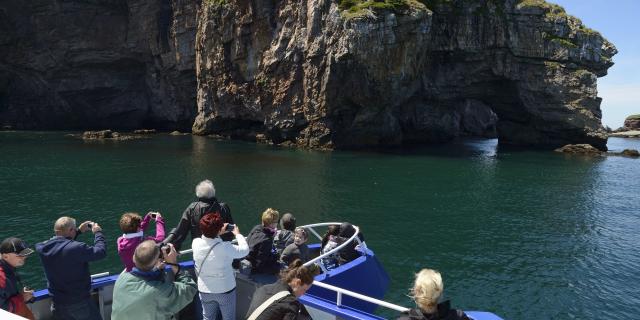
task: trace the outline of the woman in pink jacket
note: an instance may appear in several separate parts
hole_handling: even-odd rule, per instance
[[[138,213],[127,213],[123,214],[119,222],[121,230],[125,233],[117,239],[118,254],[128,273],[134,267],[133,256],[135,250],[138,245],[145,240],[153,240],[158,243],[165,239],[164,221],[159,212],[150,212],[145,215],[143,220]],[[155,237],[150,236],[144,237],[144,231],[152,218],[156,223],[156,233]]]

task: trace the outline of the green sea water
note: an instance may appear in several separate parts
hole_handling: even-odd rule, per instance
[[[214,180],[219,198],[228,203],[244,235],[259,221],[260,214],[267,206],[296,215],[299,224],[332,221],[350,221],[363,229],[369,247],[375,251],[393,281],[386,300],[411,307],[407,294],[415,271],[425,267],[440,269],[445,279],[445,293],[459,309],[491,311],[507,319],[638,319],[640,307],[640,160],[620,157],[585,158],[538,151],[506,150],[498,148],[495,140],[465,140],[445,145],[390,152],[322,152],[285,149],[234,141],[219,141],[204,137],[158,135],[148,139],[120,142],[84,142],[59,132],[0,132],[0,237],[19,236],[33,244],[51,237],[53,220],[62,215],[99,222],[108,240],[108,259],[92,264],[92,272],[110,271],[116,273],[123,269],[116,254],[115,239],[121,234],[117,222],[122,212],[158,210],[166,217],[168,228],[174,227],[185,207],[194,199],[193,187],[205,177]],[[38,288],[46,286],[40,262],[34,254],[20,271],[25,284]],[[640,148],[640,140],[609,139],[609,149]]]

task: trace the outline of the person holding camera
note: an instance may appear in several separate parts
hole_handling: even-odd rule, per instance
[[[215,320],[221,312],[222,320],[235,320],[236,300],[236,285],[234,272],[231,263],[234,259],[239,259],[244,257],[250,252],[247,242],[236,225],[225,223],[218,212],[205,214],[200,220],[199,226],[203,236],[192,241],[193,256],[197,278],[199,295],[202,304],[203,320]],[[229,231],[233,233],[237,241],[237,245],[222,240],[220,236]]]
[[[34,252],[21,239],[13,237],[3,240],[0,244],[0,308],[28,319],[36,319],[25,303],[33,300],[33,290],[23,286],[15,269],[24,265],[27,257]]]
[[[124,234],[117,239],[117,245],[118,253],[122,262],[125,267],[126,271],[131,271],[134,266],[133,255],[136,247],[144,240],[153,240],[158,243],[163,241],[165,239],[164,220],[159,212],[150,212],[145,215],[144,219],[137,213],[128,212],[122,215],[119,222],[120,227]],[[156,233],[155,237],[149,236],[145,238],[144,235],[144,231],[149,224],[149,220],[155,220],[156,228]]]
[[[75,320],[86,320],[102,319],[96,303],[90,298],[91,290],[91,281],[89,267],[89,262],[106,258],[106,246],[101,227],[97,223],[90,221],[85,221],[76,229],[76,219],[68,217],[61,217],[54,223],[54,230],[55,236],[44,242],[39,243],[35,246],[43,265],[48,284],[49,293],[52,297],[52,311],[54,319]],[[82,233],[94,232],[94,245],[90,246],[82,242],[74,240]]]
[[[199,220],[206,214],[212,212],[218,212],[222,218],[223,222],[232,224],[234,223],[229,206],[223,202],[219,202],[216,197],[216,191],[213,183],[209,180],[203,180],[196,186],[195,190],[197,201],[193,202],[185,209],[179,222],[175,229],[173,240],[170,242],[179,250],[183,242],[189,233],[192,240],[200,237],[202,234],[199,227]],[[225,241],[230,241],[235,237],[231,232],[224,234],[221,238]]]
[[[189,304],[193,299],[197,291],[196,284],[188,273],[180,270],[177,260],[178,254],[172,244],[163,245],[157,244],[152,240],[146,240],[136,247],[133,258],[135,266],[131,272],[122,272],[114,285],[111,320],[118,320],[132,319],[141,320],[147,320],[172,319],[174,315]],[[165,265],[171,267],[169,272],[165,272]]]

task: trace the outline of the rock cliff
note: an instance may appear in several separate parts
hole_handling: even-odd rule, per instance
[[[608,41],[557,6],[538,0],[384,0],[376,1],[344,0],[265,1],[253,0],[160,0],[70,0],[53,2],[40,0],[0,3],[0,123],[26,128],[125,127],[183,128],[190,125],[196,134],[212,133],[315,148],[342,148],[388,146],[445,141],[460,136],[498,136],[500,143],[551,148],[571,143],[587,143],[606,150],[606,136],[602,130],[600,104],[596,87],[597,78],[605,75],[617,50]]]
[[[194,50],[197,5],[194,1],[166,0],[66,0],[60,1],[35,0],[31,1],[0,1],[0,124],[20,129],[59,129],[128,128],[151,127],[167,129],[190,128],[195,114],[196,89]]]

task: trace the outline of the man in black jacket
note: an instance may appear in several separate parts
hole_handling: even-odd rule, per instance
[[[230,209],[226,204],[217,200],[215,196],[215,188],[213,184],[210,180],[203,180],[196,186],[195,190],[198,200],[190,204],[183,213],[180,221],[174,232],[174,238],[171,242],[173,243],[176,250],[180,250],[181,244],[186,238],[189,231],[192,239],[199,238],[202,234],[199,227],[199,221],[205,214],[209,213],[218,212],[222,218],[223,223],[234,224]],[[230,239],[226,233],[221,236],[222,240],[229,241],[236,238],[230,231]]]

